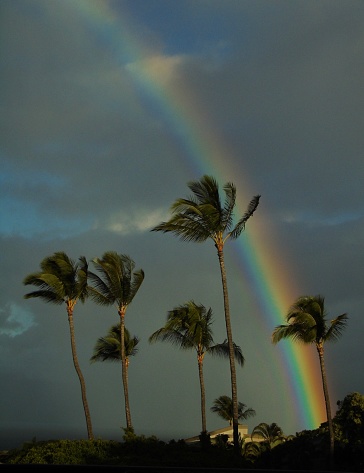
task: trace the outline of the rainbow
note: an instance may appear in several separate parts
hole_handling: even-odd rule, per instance
[[[168,62],[156,53],[152,54],[131,31],[130,26],[133,21],[119,3],[117,16],[107,1],[77,0],[68,0],[67,7],[78,13],[89,28],[93,28],[97,35],[112,52],[119,63],[123,64],[146,101],[151,101],[158,111],[169,124],[171,131],[182,146],[189,175],[198,178],[204,174],[211,174],[224,183],[228,181],[237,182],[237,176],[241,177],[244,173],[239,163],[239,168],[234,168],[237,159],[217,131],[211,119],[204,111],[197,97],[193,97],[190,90],[186,90],[183,85],[175,86],[176,81],[168,81]],[[236,243],[238,263],[242,276],[255,291],[264,329],[270,333],[276,325],[283,323],[283,317],[289,306],[300,294],[290,281],[291,279],[273,259],[272,255],[278,255],[279,251],[263,240],[254,216],[249,222],[247,230]],[[326,419],[318,362],[314,348],[300,345],[285,341],[276,346],[280,369],[279,377],[285,384],[289,393],[286,398],[295,400],[295,412],[297,423],[303,429],[316,429]],[[238,196],[237,215],[241,215],[245,210],[247,204],[253,195],[245,177],[244,181],[244,195]],[[178,57],[169,59],[178,70]],[[264,226],[270,220],[264,217]],[[161,75],[160,68],[165,67]],[[241,189],[237,185],[238,195]]]

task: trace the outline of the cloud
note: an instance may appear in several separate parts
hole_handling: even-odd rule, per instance
[[[0,335],[4,335],[13,338],[17,336],[22,334],[27,331],[32,327],[38,325],[34,320],[33,314],[19,305],[13,302],[8,302],[4,308],[0,308]]]
[[[357,212],[351,212],[335,213],[331,215],[320,214],[308,211],[304,211],[302,212],[288,212],[283,214],[281,218],[283,222],[290,223],[307,223],[311,225],[318,226],[330,226],[341,225],[346,223],[358,221],[362,218],[362,214]]]
[[[185,60],[186,56],[176,55],[172,56],[154,55],[143,60],[126,64],[126,70],[141,80],[145,74],[149,80],[151,79],[157,82],[162,86],[166,86],[174,79],[177,69]]]
[[[165,209],[160,209],[150,210],[141,208],[132,210],[129,214],[122,211],[115,213],[109,217],[106,223],[101,225],[99,223],[98,227],[102,226],[109,231],[121,235],[129,235],[133,233],[142,233],[151,229],[162,221],[167,219],[167,213]]]

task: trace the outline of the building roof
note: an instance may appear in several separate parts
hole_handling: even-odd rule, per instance
[[[232,440],[233,438],[233,427],[234,426],[230,425],[223,428],[218,429],[208,432],[208,435],[209,433],[211,440],[219,435],[226,435],[228,436],[228,440]],[[250,438],[249,434],[248,433],[248,427],[247,425],[239,424],[238,427],[239,434],[240,434],[242,438],[248,437]],[[188,443],[192,443],[200,441],[199,436],[194,436],[183,440]]]

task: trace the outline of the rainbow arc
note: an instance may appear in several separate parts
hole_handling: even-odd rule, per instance
[[[244,189],[237,185],[238,198],[237,207],[237,215],[244,213],[248,202],[256,192],[252,192],[247,178],[241,178],[244,174],[243,163],[234,156],[203,107],[198,98],[191,95],[191,91],[168,75],[174,68],[178,68],[178,58],[163,58],[157,54],[153,56],[141,42],[131,33],[130,26],[132,20],[121,8],[119,3],[117,15],[106,1],[79,0],[75,2],[69,2],[68,7],[78,12],[87,23],[112,50],[118,63],[122,64],[146,99],[153,101],[158,113],[169,123],[169,127],[182,148],[185,158],[186,173],[194,179],[204,174],[210,174],[223,184],[228,181],[244,183]],[[283,317],[289,306],[300,293],[292,284],[288,274],[283,273],[282,268],[272,256],[279,253],[278,249],[268,245],[261,237],[261,225],[254,222],[255,216],[248,223],[247,229],[236,243],[237,262],[244,281],[254,290],[261,317],[261,324],[269,334],[275,326],[283,323]],[[312,430],[318,427],[326,419],[318,362],[313,346],[307,347],[286,341],[277,345],[277,355],[281,372],[280,379],[284,382],[295,409],[293,409],[298,424],[304,429]],[[240,161],[239,167],[235,164]]]

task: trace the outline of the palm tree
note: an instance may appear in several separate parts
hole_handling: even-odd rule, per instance
[[[325,309],[323,296],[319,295],[315,296],[300,296],[289,309],[286,318],[287,324],[277,326],[274,330],[272,336],[272,341],[275,345],[282,339],[287,338],[307,344],[315,344],[319,358],[328,425],[330,442],[330,458],[331,466],[333,466],[334,452],[334,433],[326,373],[324,359],[324,343],[330,341],[336,341],[341,336],[342,332],[346,325],[348,317],[346,313],[338,316],[328,323],[326,319],[327,314]]]
[[[94,258],[92,261],[95,267],[101,276],[89,271],[88,275],[90,283],[89,290],[90,297],[97,303],[101,305],[116,305],[120,321],[120,357],[122,365],[122,375],[125,404],[125,413],[127,426],[127,430],[133,431],[129,402],[127,371],[127,360],[125,342],[125,315],[128,308],[139,289],[144,279],[144,273],[143,269],[135,270],[135,262],[127,255],[110,251],[104,253],[102,258]]]
[[[263,422],[256,426],[253,430],[251,436],[252,441],[254,441],[254,437],[258,437],[259,441],[264,443],[268,450],[270,450],[280,443],[286,440],[286,438],[281,428],[275,423],[268,424]]]
[[[203,371],[203,362],[206,353],[222,357],[228,358],[229,354],[229,348],[226,340],[220,344],[214,344],[213,336],[211,327],[212,323],[212,309],[206,309],[203,305],[199,305],[192,301],[185,303],[168,312],[167,320],[165,326],[156,331],[148,338],[151,343],[158,341],[168,341],[185,350],[192,349],[196,350],[200,385],[201,400],[202,434],[207,434],[206,426],[205,389]],[[244,362],[244,358],[239,347],[234,344],[234,357],[241,366]]]
[[[65,303],[67,310],[70,334],[73,363],[80,382],[83,406],[85,415],[88,435],[88,440],[93,440],[93,435],[91,418],[86,393],[86,387],[83,375],[78,360],[75,340],[73,314],[75,305],[79,299],[83,304],[87,297],[87,283],[88,265],[84,256],[80,257],[77,263],[72,260],[63,252],[57,252],[50,256],[44,258],[40,264],[41,271],[36,273],[29,274],[23,281],[23,285],[34,285],[40,289],[23,295],[25,299],[34,298],[39,298],[47,302],[60,305]]]
[[[118,324],[111,327],[105,337],[99,337],[95,346],[93,355],[90,359],[91,362],[101,361],[120,362],[121,358],[120,339],[121,339],[120,324]],[[130,356],[134,356],[137,354],[138,350],[137,346],[139,342],[139,338],[135,336],[131,337],[130,333],[124,326],[124,339],[125,349],[127,391],[128,389],[128,376],[129,360]]]
[[[255,211],[259,203],[260,196],[256,195],[250,202],[247,210],[234,227],[233,215],[236,199],[236,186],[231,182],[224,184],[225,200],[222,206],[217,182],[213,177],[205,175],[198,181],[192,181],[187,185],[194,195],[187,198],[179,198],[172,204],[171,209],[172,216],[169,221],[160,223],[150,231],[172,232],[183,241],[203,242],[208,239],[212,239],[217,250],[220,268],[224,302],[225,321],[229,354],[233,408],[233,437],[235,454],[240,455],[238,424],[238,408],[236,374],[234,355],[234,347],[232,334],[226,273],[224,259],[224,245],[228,239],[237,239],[245,228],[245,224]]]
[[[225,420],[229,422],[229,425],[232,425],[233,417],[233,407],[232,400],[228,395],[223,395],[216,399],[215,400],[213,406],[209,409],[213,412],[216,413]],[[256,414],[255,410],[251,408],[247,408],[245,404],[241,402],[238,402],[238,419],[246,419],[250,417],[255,416]]]
[[[110,328],[106,336],[98,339],[94,349],[93,356],[89,359],[93,363],[97,361],[114,361],[121,362],[120,340],[121,336],[120,328],[120,324],[116,324]],[[137,354],[138,350],[137,346],[139,343],[139,338],[136,336],[131,337],[130,333],[126,327],[124,327],[124,338],[126,362],[127,368],[129,365],[129,357]]]

